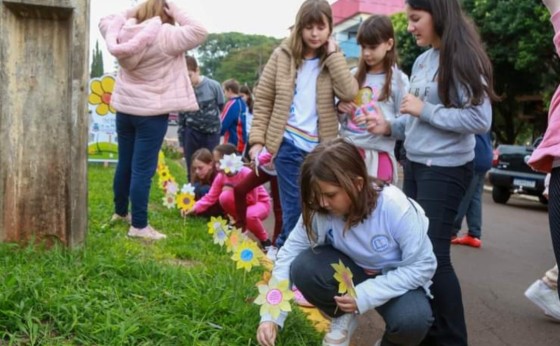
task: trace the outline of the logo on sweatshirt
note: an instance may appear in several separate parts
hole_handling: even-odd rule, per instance
[[[378,235],[374,237],[373,237],[371,241],[372,248],[377,252],[382,252],[388,249],[390,244],[390,241],[388,237],[384,235]]]

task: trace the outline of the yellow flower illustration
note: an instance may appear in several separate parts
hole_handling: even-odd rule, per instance
[[[187,211],[191,209],[194,205],[195,204],[194,195],[187,194],[183,193],[179,193],[178,195],[177,193],[176,200],[177,206],[180,210]]]
[[[210,221],[207,223],[208,229],[208,234],[213,235],[217,229],[218,230],[222,229],[224,230],[228,228],[228,224],[227,221],[220,216],[216,217],[211,217]]]
[[[258,286],[259,296],[254,300],[255,304],[261,305],[260,312],[261,317],[268,314],[274,319],[278,318],[281,311],[287,312],[291,311],[291,306],[289,302],[294,296],[293,292],[288,288],[289,284],[288,280],[277,281],[276,278],[271,278],[267,286],[266,284]]]
[[[236,267],[238,270],[242,268],[249,272],[254,266],[260,265],[259,260],[258,252],[259,250],[255,242],[249,239],[242,242],[237,248],[231,258],[238,263]]]
[[[235,251],[241,243],[247,239],[247,237],[246,236],[242,234],[241,229],[237,228],[233,228],[230,233],[228,238],[226,241],[226,248],[228,253],[231,253]]]
[[[214,244],[218,244],[223,247],[227,240],[230,232],[229,229],[225,228],[220,228],[216,230],[213,235]]]
[[[171,209],[175,207],[176,203],[176,198],[175,194],[169,193],[168,193],[162,198],[163,202],[163,205],[169,209]]]
[[[96,109],[96,113],[101,116],[103,116],[110,112],[111,113],[115,114],[116,110],[110,105],[111,98],[115,83],[114,77],[109,75],[105,75],[101,80],[97,79],[92,80],[90,86],[91,92],[88,98],[88,102],[93,105],[97,105]]]
[[[339,286],[338,293],[342,294],[346,293],[350,296],[355,298],[357,297],[354,285],[352,280],[353,276],[352,271],[343,264],[341,260],[339,260],[339,264],[335,263],[331,264],[331,265],[335,270],[334,278],[339,282]]]

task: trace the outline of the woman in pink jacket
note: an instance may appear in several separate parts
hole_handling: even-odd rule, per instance
[[[530,157],[528,164],[535,170],[543,172],[550,173],[550,181],[548,198],[549,202],[548,206],[549,224],[555,257],[556,263],[560,263],[560,86],[553,95],[549,108],[548,126],[542,141]],[[555,34],[553,40],[558,55],[560,55],[560,0],[543,0],[551,15],[551,20]]]
[[[158,153],[166,133],[169,113],[173,112],[199,109],[186,69],[185,52],[198,46],[206,39],[207,31],[202,25],[173,3],[162,0],[148,0],[125,12],[108,16],[101,19],[99,27],[110,53],[118,59],[119,67],[115,89],[112,95],[111,104],[117,111],[116,121],[119,159],[113,183],[115,211],[111,221],[125,220],[131,222],[128,236],[155,239],[163,239],[165,235],[153,229],[148,223],[147,210],[151,180],[157,165]],[[132,218],[128,214],[128,206],[130,202]]]

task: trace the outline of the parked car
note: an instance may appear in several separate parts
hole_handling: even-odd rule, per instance
[[[534,171],[527,163],[531,154],[542,138],[539,137],[531,146],[507,145],[499,145],[494,151],[492,167],[488,174],[490,182],[492,186],[492,197],[494,202],[504,204],[508,201],[512,193],[536,196],[542,204],[547,204],[547,199],[542,196],[544,189],[544,182],[546,174]]]

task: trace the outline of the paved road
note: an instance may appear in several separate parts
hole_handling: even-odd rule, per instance
[[[492,202],[489,192],[484,195],[483,213],[483,247],[479,249],[462,246],[452,246],[453,262],[461,283],[469,337],[469,346],[496,346],[500,345],[523,346],[560,346],[560,324],[549,321],[541,311],[525,298],[524,291],[532,282],[543,275],[544,271],[553,265],[554,260],[547,222],[547,211],[545,207],[536,202],[514,197],[505,205],[499,205]],[[384,326],[383,322],[375,312],[370,312],[360,317],[359,326],[353,338],[353,346],[371,346],[381,336]]]

